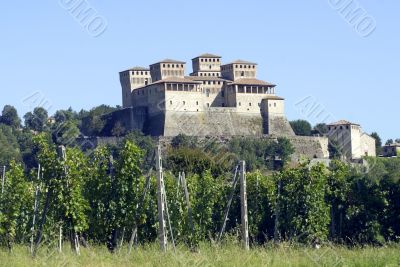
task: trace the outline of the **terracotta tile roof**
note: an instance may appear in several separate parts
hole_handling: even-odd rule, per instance
[[[151,70],[148,68],[137,66],[129,69],[127,70],[136,71],[147,71]]]
[[[190,79],[196,81],[221,81],[232,82],[232,81],[224,79],[219,77],[207,76],[187,76],[184,78]]]
[[[192,59],[203,58],[220,58],[222,57],[214,54],[206,53],[204,54],[203,54],[197,57],[196,57]]]
[[[147,68],[138,66],[134,66],[136,67],[133,67],[129,69],[122,71],[120,73],[128,71],[148,71],[151,69]]]
[[[175,83],[197,83],[195,84],[200,83],[202,82],[195,81],[191,79],[178,77],[169,77],[162,80],[157,81],[149,85],[162,83],[166,83],[170,82]]]
[[[256,63],[247,61],[238,59],[239,60],[236,60],[230,63],[224,65],[240,64],[246,64],[255,65],[259,65]]]
[[[264,99],[268,99],[269,101],[269,99],[274,100],[284,100],[284,98],[274,95],[269,95],[264,98]]]
[[[394,143],[392,144],[384,145],[384,147],[400,147],[400,143]]]
[[[260,85],[274,87],[277,85],[273,84],[260,80],[253,78],[243,78],[241,79],[236,80],[231,84],[244,85]]]
[[[345,125],[355,125],[360,126],[359,124],[350,122],[346,120],[342,120],[338,121],[327,125],[330,126]]]
[[[182,64],[186,64],[186,62],[176,60],[170,59],[165,59],[163,60],[158,62],[151,65],[162,63],[173,63]]]

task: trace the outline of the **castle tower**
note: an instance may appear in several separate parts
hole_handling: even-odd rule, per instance
[[[264,134],[273,135],[279,135],[294,136],[295,134],[288,121],[285,114],[284,100],[285,99],[274,95],[270,95],[263,98],[261,102],[261,113],[263,120],[263,128]]]
[[[154,82],[162,80],[173,77],[184,78],[185,74],[185,67],[186,63],[184,62],[170,59],[166,59],[164,60],[154,64],[150,65],[150,69],[151,77],[153,81]]]
[[[334,123],[328,124],[328,136],[329,140],[335,141],[339,146],[343,155],[348,159],[360,159],[365,156],[371,156],[375,157],[376,155],[375,139],[363,132],[362,128],[359,124],[348,122],[350,121],[342,120]]]
[[[189,74],[192,76],[209,77],[220,77],[221,75],[221,57],[216,55],[210,54],[206,53],[208,54],[203,54],[197,57],[192,59],[193,73]]]
[[[139,67],[135,67],[128,70],[119,73],[122,90],[123,108],[130,107],[132,106],[131,95],[132,91],[140,87],[142,87],[152,83],[152,79],[150,75],[150,70],[147,68]]]
[[[241,60],[237,60],[233,62],[225,65],[222,65],[221,68],[222,77],[226,79],[235,81],[235,80],[239,79],[252,78],[256,78],[257,72],[257,63],[254,63],[246,61]]]

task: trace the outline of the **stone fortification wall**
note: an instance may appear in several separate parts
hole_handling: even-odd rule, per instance
[[[183,134],[191,136],[235,136],[239,135],[254,136],[259,136],[263,134],[262,121],[261,113],[242,113],[238,112],[233,108],[211,108],[203,112],[187,112],[167,111],[165,117],[164,136],[175,136],[179,134]]]
[[[314,137],[292,136],[286,136],[294,147],[295,151],[292,157],[292,161],[296,162],[303,159],[329,159],[328,144],[328,138],[324,137]],[[236,138],[239,136],[199,136],[198,139],[199,143],[205,144],[213,142],[219,143],[222,147],[227,145],[232,138]],[[163,147],[171,143],[173,137],[164,136],[160,136],[158,139]],[[263,135],[255,138],[259,138],[275,140],[279,137],[277,136]],[[246,136],[241,136],[244,138],[250,138],[252,137]]]

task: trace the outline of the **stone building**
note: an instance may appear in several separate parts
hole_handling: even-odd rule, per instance
[[[385,157],[399,157],[400,155],[400,143],[393,143],[395,144],[391,144],[383,146],[382,151],[382,156]]]
[[[274,139],[285,136],[292,142],[297,152],[296,158],[329,158],[328,137],[300,137],[295,135],[285,115],[285,99],[277,95],[276,85],[257,78],[257,64],[249,61],[239,60],[224,64],[221,57],[213,54],[203,54],[192,59],[192,71],[186,76],[186,63],[178,60],[168,59],[152,64],[148,67],[136,67],[119,73],[122,90],[123,108],[105,116],[107,121],[114,123],[118,122],[128,131],[137,129],[149,135],[167,139],[180,134],[205,138],[216,137],[226,140],[235,136],[255,136]]]
[[[155,136],[174,136],[180,133],[202,136],[209,135],[259,135],[268,134],[293,136],[294,134],[285,116],[284,109],[284,99],[276,95],[276,85],[268,82],[257,79],[257,64],[243,60],[239,60],[223,65],[220,55],[204,54],[192,59],[193,70],[190,75],[186,76],[186,63],[182,61],[167,59],[151,64],[149,68],[137,67],[120,72],[120,80],[122,88],[123,108],[121,112],[126,114],[124,127],[128,129],[139,129],[148,134]]]
[[[369,156],[376,157],[376,142],[374,138],[363,132],[362,127],[358,124],[349,122],[349,121],[342,120],[334,123],[328,124],[328,135],[329,140],[336,141],[344,157],[348,159],[356,160],[360,159],[365,156]]]

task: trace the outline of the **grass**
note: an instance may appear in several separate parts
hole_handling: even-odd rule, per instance
[[[63,253],[58,253],[56,248],[41,248],[36,258],[31,257],[26,247],[18,246],[11,252],[0,250],[0,266],[97,266],[115,266],[120,267],[129,266],[230,266],[333,266],[400,266],[400,245],[382,247],[370,247],[350,249],[343,247],[334,247],[326,246],[319,249],[303,248],[299,247],[295,248],[284,245],[266,248],[262,247],[253,248],[249,251],[245,251],[235,244],[220,246],[214,246],[205,244],[201,245],[198,252],[190,252],[186,247],[178,247],[176,254],[172,251],[161,253],[157,244],[151,244],[132,251],[129,256],[126,247],[114,254],[109,253],[105,247],[82,248],[80,256],[75,255],[66,244]]]

